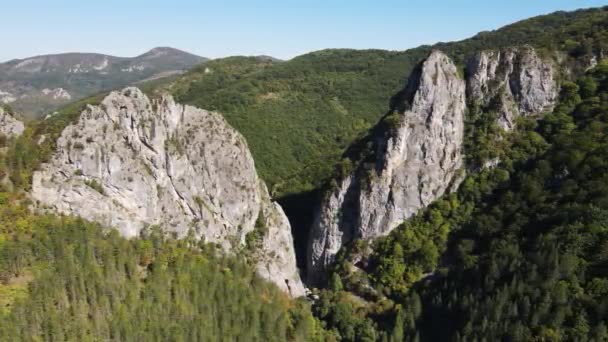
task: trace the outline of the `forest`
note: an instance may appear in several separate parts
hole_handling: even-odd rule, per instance
[[[326,341],[334,338],[324,332],[318,320],[313,317],[307,301],[290,299],[275,287],[255,275],[252,266],[243,261],[243,257],[227,256],[225,252],[191,238],[173,239],[152,226],[137,239],[128,240],[119,236],[116,230],[104,228],[77,218],[29,214],[24,197],[1,191],[0,199],[0,340],[5,341],[285,341]]]

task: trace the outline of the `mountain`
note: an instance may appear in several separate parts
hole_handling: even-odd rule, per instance
[[[470,340],[578,340],[601,341],[608,338],[606,304],[608,259],[605,208],[607,183],[604,171],[608,85],[608,62],[603,56],[606,29],[587,43],[589,55],[518,44],[466,52],[461,74],[454,63],[464,55],[443,53],[438,48],[451,48],[440,43],[412,72],[406,87],[391,98],[389,112],[364,136],[347,149],[333,179],[323,189],[309,241],[307,268],[309,284],[324,288],[312,310],[348,340]],[[346,306],[360,314],[355,318],[341,315]]]
[[[74,215],[117,229],[126,237],[138,237],[146,227],[154,226],[183,238],[191,232],[196,238],[218,245],[228,251],[238,249],[247,242],[249,257],[255,261],[260,274],[294,297],[302,296],[304,292],[296,266],[290,225],[280,206],[270,200],[265,185],[258,179],[246,141],[217,114],[177,104],[168,96],[152,102],[138,88],[127,88],[119,92],[113,92],[101,101],[100,106],[89,106],[75,123],[65,128],[57,141],[56,151],[51,160],[33,174],[32,199],[51,212]]]
[[[520,118],[537,116],[553,109],[558,96],[557,71],[559,67],[543,60],[532,47],[527,46],[491,51],[482,51],[471,58],[465,76],[461,77],[451,59],[437,49],[413,71],[407,86],[392,103],[393,108],[368,137],[351,148],[358,151],[358,155],[349,155],[341,164],[341,177],[335,180],[336,186],[327,190],[311,230],[308,257],[308,274],[311,282],[326,274],[326,267],[330,266],[341,247],[357,239],[371,240],[388,234],[403,222],[447,193],[456,190],[467,173],[479,165],[465,165],[465,112],[468,104],[495,117],[495,125],[507,132],[513,129]],[[484,165],[499,163],[500,159],[489,159],[478,161]]]
[[[485,112],[472,109],[474,133],[465,135],[465,153],[481,153],[499,160],[484,167],[469,169],[458,190],[446,194],[404,222],[384,237],[351,243],[341,250],[330,273],[327,289],[322,291],[312,311],[351,341],[363,336],[372,339],[437,341],[442,340],[571,340],[602,341],[608,337],[606,307],[608,267],[606,216],[607,183],[605,171],[606,131],[608,107],[608,64],[605,60],[572,82],[564,81],[553,111],[544,112],[542,117],[520,117],[514,130],[506,133],[497,122],[501,117],[495,109]],[[486,143],[477,145],[467,144],[468,139],[483,137]],[[356,317],[341,315],[345,308],[359,312]]]
[[[338,50],[317,51],[285,62],[262,57],[232,57],[208,62],[174,78],[84,99],[57,110],[57,114],[27,123],[24,130],[7,108],[0,157],[0,334],[11,340],[116,339],[366,341],[470,341],[604,341],[608,339],[608,177],[608,61],[604,53],[608,39],[608,7],[533,18],[459,42],[441,43],[401,52]],[[300,283],[297,265],[307,274],[309,293]]]
[[[72,53],[39,56],[16,60],[0,64],[0,101],[6,104],[10,104],[13,108],[30,118],[40,117],[49,114],[54,110],[69,102],[98,93],[102,91],[122,87],[129,84],[179,74],[190,68],[207,60],[207,59],[175,49],[166,47],[160,47],[133,58],[116,57],[102,54]]]
[[[310,233],[307,272],[310,283],[319,284],[316,279],[326,275],[326,268],[332,264],[335,256],[341,248],[356,239],[371,239],[388,234],[395,227],[421,209],[433,202],[451,187],[458,188],[463,160],[464,116],[466,107],[465,81],[458,76],[457,68],[447,56],[439,51],[434,51],[414,73],[404,93],[404,102],[394,104],[407,110],[402,111],[396,110],[383,120],[374,137],[369,138],[370,151],[361,152],[362,157],[345,160],[343,178],[337,180],[335,189],[330,190],[323,201]]]
[[[62,113],[29,124],[28,129],[9,112],[0,109],[2,134],[0,197],[2,212],[0,218],[0,335],[11,340],[26,340],[78,335],[79,339],[118,338],[127,340],[182,337],[194,340],[226,338],[279,341],[326,341],[325,332],[307,304],[292,299],[304,295],[304,288],[297,270],[290,225],[280,206],[271,200],[264,184],[259,178],[245,140],[216,113],[178,104],[168,95],[151,99],[133,86],[103,97],[66,121]],[[124,319],[134,318],[147,311],[145,320],[136,329]],[[62,302],[56,309],[36,306],[40,300]],[[73,311],[83,319],[70,320],[65,308],[75,306]],[[149,311],[148,300],[157,302],[155,313]],[[43,320],[27,320],[34,311]],[[75,303],[87,298],[93,300],[84,306]],[[21,222],[17,230],[10,229],[16,221]],[[53,332],[47,332],[47,324],[54,325]],[[178,325],[169,322],[177,318],[181,321]],[[75,277],[63,278],[69,272]]]

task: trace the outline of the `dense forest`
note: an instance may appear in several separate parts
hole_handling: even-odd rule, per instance
[[[274,286],[258,278],[242,257],[227,257],[225,253],[191,238],[176,240],[152,228],[139,238],[130,240],[120,237],[116,230],[108,230],[77,218],[31,215],[25,206],[24,198],[1,191],[0,199],[0,341],[97,341],[102,340],[131,341],[325,341],[333,337],[324,334],[318,321],[312,317],[308,302],[291,300]]]

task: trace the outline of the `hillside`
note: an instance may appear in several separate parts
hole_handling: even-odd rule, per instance
[[[255,160],[257,170],[268,186],[271,195],[279,199],[292,223],[301,267],[314,209],[318,204],[319,190],[333,176],[336,165],[349,145],[355,140],[364,136],[389,109],[392,97],[402,89],[413,67],[432,50],[432,46],[424,46],[401,52],[374,50],[324,50],[297,57],[289,61],[279,61],[262,57],[233,57],[211,61],[169,81],[156,80],[143,87],[149,94],[169,90],[179,102],[191,104],[201,108],[220,111],[227,121],[245,136]],[[503,47],[513,44],[530,43],[549,58],[560,62],[560,77],[567,78],[580,73],[600,58],[606,42],[608,10],[601,8],[568,12],[561,12],[522,21],[491,32],[481,33],[474,37],[460,42],[440,43],[435,46],[448,54],[464,73],[466,56],[471,56],[478,50]],[[54,151],[54,141],[64,127],[76,118],[85,104],[99,102],[101,95],[69,104],[50,119],[34,123],[20,140],[21,149],[14,152],[12,164],[18,171],[12,174],[13,181],[28,187],[33,170]],[[32,148],[42,134],[47,137],[40,146]]]
[[[414,66],[434,48],[444,51],[464,70],[467,58],[480,50],[530,44],[562,64],[565,78],[582,71],[608,50],[608,7],[570,12],[559,12],[522,21],[491,32],[484,32],[464,41],[424,46],[402,52],[371,50],[323,50],[300,56],[279,64],[253,58],[232,58],[217,60],[193,70],[168,86],[179,101],[222,112],[226,119],[246,137],[252,149],[259,171],[275,195],[292,194],[315,189],[327,178],[346,147],[358,136],[371,127],[388,111],[391,97],[403,87]]]
[[[137,82],[179,74],[192,67],[207,60],[195,55],[172,48],[160,47],[151,50],[139,56],[131,58],[118,57],[100,54],[82,53],[71,53],[37,56],[18,60],[14,60],[0,64],[0,101],[11,106],[29,118],[38,118],[46,115],[65,104],[103,91],[113,89]]]

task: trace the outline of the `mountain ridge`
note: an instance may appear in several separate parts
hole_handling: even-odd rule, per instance
[[[208,61],[208,59],[180,50],[168,47],[157,47],[134,57],[121,57],[98,53],[74,52],[33,56],[21,59],[16,59],[0,64],[0,102],[10,105],[29,119],[45,116],[65,104],[103,91],[126,86],[138,82],[182,73],[196,65]]]
[[[459,41],[426,45],[403,51],[390,51],[375,49],[326,49],[312,52],[275,64],[244,62],[236,66],[232,58],[216,60],[204,68],[195,68],[172,82],[168,87],[171,93],[183,102],[222,112],[229,122],[243,133],[250,143],[262,175],[269,184],[271,192],[284,195],[314,190],[322,183],[323,174],[331,173],[331,168],[340,158],[347,145],[374,125],[388,111],[390,97],[401,90],[413,68],[435,48],[447,54],[463,73],[470,56],[477,52],[513,46],[531,45],[542,55],[548,54],[553,59],[563,59],[563,67],[556,77],[567,79],[582,73],[608,49],[606,38],[608,30],[608,6],[569,12],[559,12],[527,19]],[[292,129],[300,132],[297,136],[281,133]],[[206,67],[216,70],[216,74],[205,74]],[[266,136],[276,136],[277,140],[267,140]]]
[[[159,46],[150,49],[144,52],[134,56],[122,56],[111,54],[107,54],[100,52],[83,52],[75,51],[41,54],[20,58],[14,58],[6,61],[0,62],[0,66],[5,65],[11,65],[31,59],[57,57],[81,57],[85,56],[98,57],[107,57],[119,60],[131,60],[143,58],[149,55],[155,56],[155,51],[168,52],[190,56],[197,59],[206,60],[211,60],[208,58],[204,57],[176,48],[165,46]]]

